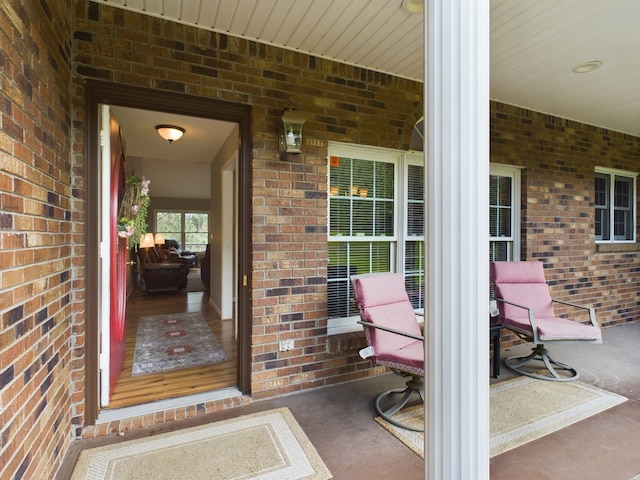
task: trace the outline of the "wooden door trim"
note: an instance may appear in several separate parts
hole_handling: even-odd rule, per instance
[[[238,231],[239,252],[237,282],[238,328],[238,388],[244,394],[250,394],[251,376],[250,342],[251,324],[250,298],[251,294],[251,221],[250,217],[251,191],[251,106],[203,97],[88,79],[85,83],[85,104],[84,145],[86,181],[85,244],[85,332],[84,395],[85,426],[94,425],[99,413],[99,329],[98,325],[99,311],[98,273],[99,255],[98,247],[99,239],[98,225],[88,219],[99,218],[100,211],[99,186],[98,180],[99,172],[98,105],[105,104],[165,112],[238,123],[240,139],[238,170],[240,186],[237,209],[239,218]],[[248,279],[247,286],[243,285],[243,277]]]

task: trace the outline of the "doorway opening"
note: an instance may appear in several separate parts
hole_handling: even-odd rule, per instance
[[[128,296],[125,325],[125,350],[122,375],[105,397],[104,366],[110,362],[105,356],[105,330],[109,328],[104,306],[109,304],[105,287],[105,270],[111,268],[100,254],[106,229],[97,222],[87,222],[87,314],[86,339],[88,356],[86,366],[87,393],[86,397],[87,424],[93,424],[101,409],[129,406],[185,395],[213,391],[232,386],[245,394],[249,393],[250,360],[248,347],[250,338],[249,300],[248,267],[250,255],[248,206],[249,202],[249,159],[250,107],[196,97],[121,86],[100,82],[87,82],[86,144],[88,193],[87,218],[103,218],[105,211],[101,182],[104,171],[101,161],[100,116],[106,106],[120,124],[127,160],[125,167],[127,174],[143,175],[150,180],[151,201],[148,218],[148,232],[158,232],[154,211],[183,210],[208,212],[209,223],[206,239],[210,252],[209,290],[194,287],[203,276],[202,267],[205,252],[196,252],[198,264],[189,266],[189,292],[151,293],[141,288],[137,262],[131,262],[127,283]],[[131,373],[138,319],[148,316],[199,312],[229,357],[225,362],[177,370],[135,376]],[[145,134],[159,135],[147,124],[147,134],[136,130],[144,126],[143,115],[150,115],[161,123],[191,123],[192,139],[200,127],[212,138],[212,132],[221,132],[230,151],[210,145],[204,147],[209,160],[194,159],[196,152],[187,153],[188,128],[180,142],[162,144],[163,153],[154,152]],[[195,172],[209,169],[207,196],[197,192],[203,176]],[[171,158],[175,154],[191,157],[187,160]],[[184,251],[186,247],[183,234],[180,238]],[[233,178],[230,191],[228,179]]]

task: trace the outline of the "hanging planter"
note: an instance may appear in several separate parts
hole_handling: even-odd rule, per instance
[[[149,193],[149,183],[151,182],[143,177],[133,175],[126,180],[124,195],[120,207],[118,221],[117,231],[119,238],[130,238],[130,243],[136,248],[140,242],[141,235],[145,235],[147,228],[147,210],[150,202]]]

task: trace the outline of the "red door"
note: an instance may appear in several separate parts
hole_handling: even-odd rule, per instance
[[[111,116],[110,127],[111,159],[110,218],[111,244],[110,253],[110,339],[109,398],[111,398],[123,366],[125,354],[125,330],[126,296],[127,287],[126,282],[126,266],[128,250],[127,238],[120,238],[117,234],[117,228],[119,209],[123,197],[125,185],[125,155],[118,123]]]

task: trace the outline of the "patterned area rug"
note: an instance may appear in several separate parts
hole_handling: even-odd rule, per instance
[[[196,427],[82,451],[70,480],[134,479],[138,480],[195,479],[237,480],[243,479],[300,480],[325,480],[333,478],[326,466],[289,410],[283,408]]]
[[[492,385],[490,391],[490,457],[495,456],[594,415],[626,401],[625,397],[578,382],[554,382],[538,380],[527,377],[520,377]],[[416,453],[424,458],[424,434],[397,427],[379,417],[375,420]],[[409,409],[393,417],[404,423],[416,425],[424,425],[423,404]]]
[[[132,375],[140,375],[228,361],[229,359],[204,319],[200,313],[181,313],[164,315],[140,317],[139,321],[133,360]]]

